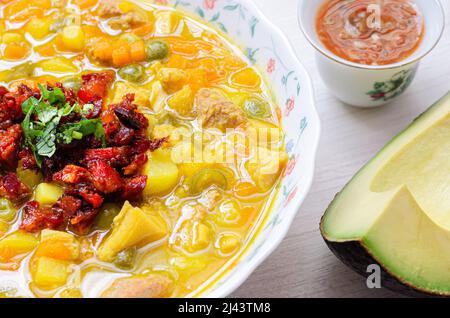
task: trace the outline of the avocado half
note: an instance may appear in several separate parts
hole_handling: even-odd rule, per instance
[[[450,296],[450,92],[422,115],[387,145],[364,167],[355,176],[337,196],[328,208],[321,222],[321,233],[330,249],[346,264],[362,275],[367,275],[366,270],[370,264],[379,264],[382,270],[382,283],[384,287],[405,294],[415,296],[431,295],[438,296]]]

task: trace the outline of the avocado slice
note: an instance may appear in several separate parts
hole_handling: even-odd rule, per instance
[[[416,120],[378,153],[365,167],[361,169],[329,206],[321,222],[321,233],[331,250],[345,263],[361,274],[365,274],[368,264],[379,264],[382,269],[382,278],[384,287],[409,295],[429,295],[450,296],[450,108],[450,92]]]

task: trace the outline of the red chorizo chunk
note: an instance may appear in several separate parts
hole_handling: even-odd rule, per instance
[[[64,167],[64,169],[58,172],[53,175],[53,181],[58,182],[60,182],[68,184],[76,184],[82,182],[88,181],[89,179],[89,172],[84,168],[74,165],[68,165]]]
[[[128,165],[130,161],[129,157],[131,152],[129,147],[112,147],[108,148],[94,149],[89,149],[85,151],[85,156],[83,161],[88,162],[99,160],[103,161],[114,167]]]
[[[12,202],[17,203],[21,202],[31,195],[31,191],[29,187],[20,181],[15,173],[8,173],[3,177],[1,177],[0,182],[0,196],[6,198]]]
[[[52,208],[48,207],[41,207],[37,201],[30,201],[24,206],[23,211],[21,229],[28,232],[38,232],[44,229],[58,229],[64,225],[65,219],[62,213],[55,212]]]
[[[91,175],[91,181],[93,185],[98,191],[106,194],[116,192],[121,189],[123,184],[122,179],[119,173],[113,168],[105,162],[99,160],[95,161],[88,162],[88,169]]]
[[[121,199],[127,201],[125,200],[134,201],[139,200],[141,197],[144,189],[145,189],[147,181],[147,176],[138,176],[130,179],[126,179],[124,185],[123,189],[121,193]]]
[[[91,184],[85,183],[81,183],[73,186],[67,189],[66,188],[65,194],[68,195],[81,198],[82,200],[94,208],[100,208],[104,201],[104,199],[96,190]]]
[[[65,195],[57,201],[53,206],[52,209],[57,213],[63,214],[65,217],[70,218],[74,216],[81,208],[83,204],[82,200],[73,196]]]
[[[20,85],[17,93],[11,93],[4,87],[0,87],[0,128],[5,129],[14,124],[19,123],[23,120],[24,116],[21,107],[22,102],[29,98],[34,93],[29,88],[24,85]]]
[[[7,169],[11,169],[17,167],[18,158],[18,154],[20,146],[22,139],[22,130],[21,125],[17,124],[12,126],[5,130],[0,131],[0,166]]]
[[[82,85],[78,93],[78,98],[85,104],[94,102],[105,98],[107,94],[109,86],[111,85],[114,80],[114,74],[111,72],[103,72],[99,73],[95,73],[87,74],[82,76]]]
[[[87,234],[95,218],[98,214],[100,209],[96,209],[89,207],[83,209],[78,211],[75,217],[73,217],[70,221],[71,228],[79,235],[82,235]]]
[[[128,94],[124,96],[122,103],[117,104],[110,107],[114,112],[121,122],[121,123],[130,128],[137,130],[146,129],[149,124],[148,119],[141,113],[137,111],[137,106],[133,104],[135,98],[135,94]]]

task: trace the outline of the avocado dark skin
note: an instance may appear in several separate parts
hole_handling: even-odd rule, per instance
[[[441,297],[445,297],[441,295],[434,295],[411,288],[407,283],[402,282],[394,277],[384,269],[382,265],[376,261],[358,241],[344,242],[333,242],[329,241],[322,235],[326,244],[336,257],[349,267],[362,276],[367,278],[368,274],[366,270],[369,265],[376,264],[381,268],[381,281],[382,287],[392,291],[406,296],[420,298]]]

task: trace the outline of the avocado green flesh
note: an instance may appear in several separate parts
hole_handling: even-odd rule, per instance
[[[331,242],[340,242],[359,241],[373,258],[379,262],[387,271],[399,280],[418,289],[433,293],[450,294],[450,93],[419,118],[409,127],[392,141],[361,170],[336,198],[328,209],[322,221],[322,233],[325,239]]]

